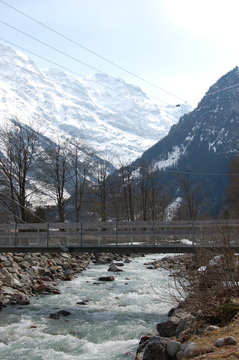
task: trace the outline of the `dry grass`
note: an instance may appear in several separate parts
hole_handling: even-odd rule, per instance
[[[199,356],[193,359],[201,360],[205,359],[212,360],[220,360],[224,359],[231,360],[239,360],[239,315],[237,315],[232,322],[225,326],[220,328],[219,330],[205,332],[201,335],[193,335],[190,339],[190,341],[194,342],[198,345],[203,347],[204,346],[210,346],[219,338],[227,337],[228,336],[232,336],[236,338],[238,342],[238,345],[232,346],[226,346],[219,348],[214,347],[215,351],[214,352]]]

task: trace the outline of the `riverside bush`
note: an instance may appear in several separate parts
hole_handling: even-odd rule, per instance
[[[191,265],[182,271],[173,271],[174,282],[179,296],[177,300],[192,313],[195,313],[201,309],[205,321],[221,325],[225,324],[231,320],[239,310],[239,305],[234,302],[239,296],[239,271],[238,256],[229,248],[218,251],[219,250],[200,251],[193,257]]]

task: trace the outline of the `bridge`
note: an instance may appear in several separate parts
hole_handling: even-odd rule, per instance
[[[0,224],[0,252],[14,252],[55,253],[59,252],[80,253],[86,252],[95,253],[192,253],[199,249],[212,249],[221,251],[229,248],[236,252],[239,252],[239,220],[198,220],[196,221],[140,221],[126,222],[122,221],[108,222],[53,223],[4,224]]]

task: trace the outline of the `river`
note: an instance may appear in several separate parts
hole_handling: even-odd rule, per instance
[[[9,306],[0,312],[0,360],[115,360],[132,359],[141,336],[151,332],[155,332],[156,323],[164,320],[171,306],[168,291],[168,283],[170,279],[166,270],[160,269],[148,270],[144,264],[165,255],[148,255],[144,257],[131,258],[132,262],[124,265],[122,272],[112,273],[107,272],[108,265],[92,265],[85,271],[81,273],[70,282],[63,282],[56,287],[61,290],[61,295],[51,295],[35,297],[31,299],[31,305],[25,306]],[[58,319],[49,318],[49,314],[63,309],[70,312],[70,316],[62,316]],[[113,275],[116,281],[97,283],[98,276],[108,276]],[[86,301],[86,305],[76,304],[82,301]]]

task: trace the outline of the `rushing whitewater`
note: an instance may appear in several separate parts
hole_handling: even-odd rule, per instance
[[[108,275],[108,265],[93,265],[70,282],[64,282],[58,287],[63,294],[37,297],[32,299],[31,305],[23,307],[24,306],[6,307],[0,314],[0,359],[5,360],[98,360],[110,360],[133,359],[141,335],[154,332],[156,323],[164,320],[171,305],[168,289],[170,279],[166,270],[162,269],[147,269],[144,264],[154,259],[163,257],[163,255],[147,255],[146,257],[134,258],[131,263],[123,265],[122,272],[114,273],[115,281],[111,282],[97,282],[98,277]],[[59,310],[68,310],[71,314],[66,317],[62,316],[58,319],[49,318],[50,314]],[[86,301],[86,306],[76,303]]]

